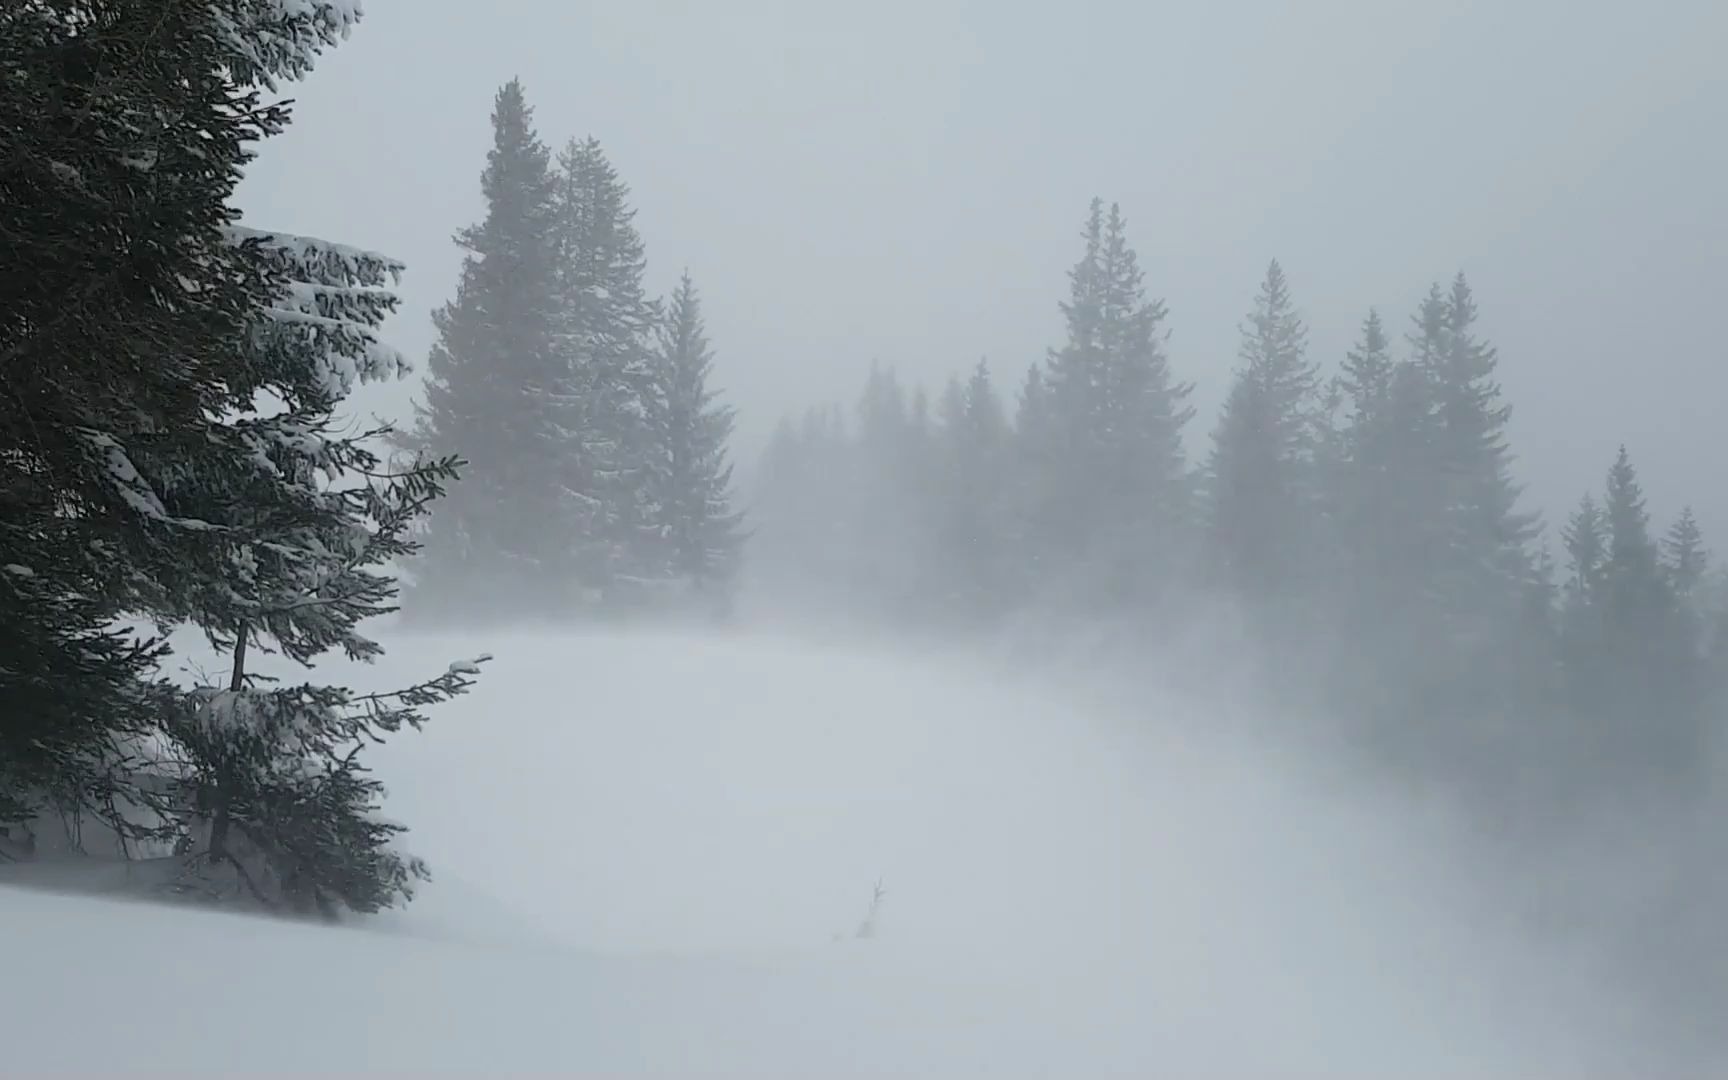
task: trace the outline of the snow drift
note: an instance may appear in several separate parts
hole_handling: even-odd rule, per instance
[[[497,654],[475,692],[376,753],[392,816],[411,823],[410,847],[431,861],[436,879],[412,909],[343,930],[15,889],[0,892],[0,911],[14,931],[0,983],[7,1070],[394,1071],[421,1070],[895,1075],[1265,1073],[1502,1075],[1675,1068],[1684,1055],[1580,957],[1542,945],[1510,923],[1465,869],[1467,852],[1445,820],[1241,731],[1223,704],[1140,700],[1130,710],[977,661],[927,651],[918,658],[749,637],[541,634],[409,640],[394,634],[395,652],[367,681],[389,686],[479,652]],[[874,941],[851,938],[879,878],[887,889]]]

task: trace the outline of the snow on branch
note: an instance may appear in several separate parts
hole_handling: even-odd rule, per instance
[[[471,660],[459,660],[451,663],[447,670],[447,674],[468,676],[481,674],[481,665],[493,659],[490,654],[483,654]]]
[[[203,520],[177,517],[169,514],[161,499],[141,474],[125,450],[112,435],[87,429],[81,432],[86,441],[102,454],[102,462],[112,486],[131,509],[142,516],[163,524],[196,531],[212,531],[221,528]]]
[[[376,329],[397,307],[397,298],[387,287],[400,281],[402,263],[376,253],[315,238],[233,226],[226,232],[229,242],[261,256],[282,287],[269,309],[267,326],[275,332],[303,335],[305,345],[317,356],[313,378],[317,390],[331,401],[345,399],[356,384],[399,378],[413,368],[404,356],[382,340]]]
[[[238,78],[274,90],[278,79],[298,80],[310,72],[319,53],[346,38],[363,15],[361,0],[207,0],[226,46],[231,50],[233,67]]]
[[[372,288],[398,284],[406,266],[399,261],[378,253],[316,238],[233,225],[225,230],[230,243],[253,245],[275,264],[287,277],[327,286]]]

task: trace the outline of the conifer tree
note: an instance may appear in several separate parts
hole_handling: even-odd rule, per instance
[[[558,536],[574,563],[576,575],[592,594],[615,599],[635,585],[665,579],[665,568],[656,564],[660,548],[653,534],[661,509],[653,504],[654,436],[650,416],[656,390],[652,358],[654,331],[662,316],[644,286],[646,258],[626,186],[596,139],[569,142],[558,157],[553,205],[553,228],[558,280],[558,331],[564,366],[555,394],[568,405],[559,438],[564,488],[573,493],[572,514]]]
[[[399,442],[412,449],[440,455],[460,450],[470,463],[466,479],[435,507],[427,523],[424,552],[417,561],[409,614],[431,619],[473,619],[525,610],[555,611],[567,603],[567,568],[559,548],[560,524],[576,512],[564,483],[562,460],[572,402],[565,392],[557,334],[556,253],[551,242],[552,185],[548,152],[536,134],[521,82],[513,80],[498,91],[492,116],[493,144],[480,182],[487,208],[483,221],[458,233],[457,242],[466,252],[456,297],[432,316],[439,336],[429,355],[427,382],[415,429]]]
[[[942,595],[949,597],[953,615],[970,620],[1000,612],[1011,598],[1010,549],[1005,541],[1009,511],[1010,431],[986,361],[980,360],[965,383],[952,379],[943,398],[941,437],[941,493],[936,505],[937,548],[941,562]]]
[[[1560,590],[1559,655],[1570,697],[1566,705],[1575,713],[1596,707],[1594,684],[1603,658],[1610,646],[1605,590],[1609,560],[1610,537],[1608,521],[1595,495],[1586,492],[1562,529],[1562,540],[1566,553],[1565,579]]]
[[[1344,598],[1351,611],[1348,617],[1360,622],[1360,614],[1371,608],[1378,585],[1370,569],[1385,562],[1379,556],[1379,539],[1389,522],[1381,520],[1392,508],[1392,492],[1386,489],[1393,461],[1393,439],[1400,433],[1394,423],[1394,389],[1399,380],[1388,337],[1378,312],[1370,309],[1355,345],[1350,349],[1332,386],[1343,414],[1331,462],[1322,482],[1328,491],[1327,503],[1333,515],[1332,534],[1337,546]]]
[[[115,627],[121,616],[175,613],[216,543],[207,521],[175,517],[140,471],[151,462],[177,461],[180,476],[203,451],[206,417],[249,406],[258,379],[234,355],[272,278],[252,238],[236,232],[230,198],[256,142],[282,129],[288,108],[262,94],[309,71],[318,53],[344,36],[359,16],[356,6],[332,0],[219,0],[197,5],[120,0],[100,5],[67,0],[0,7],[0,130],[6,131],[7,167],[0,170],[0,200],[7,206],[0,299],[0,644],[0,816],[17,822],[51,803],[101,811],[122,831],[138,823],[111,812],[117,801],[133,801],[148,746],[174,696],[153,674],[162,648]]]
[[[988,362],[980,358],[966,382],[964,390],[964,419],[969,443],[982,455],[1001,453],[1008,439],[1009,431],[1005,410],[1000,396],[996,389]]]
[[[797,421],[782,420],[764,453],[756,475],[751,506],[752,534],[748,578],[755,592],[768,594],[780,604],[807,610],[846,600],[856,511],[850,489],[854,452],[837,408],[808,408]]]
[[[1051,438],[1037,505],[1038,529],[1051,543],[1052,568],[1070,599],[1087,605],[1149,600],[1170,586],[1190,505],[1181,430],[1194,413],[1186,401],[1193,387],[1174,379],[1163,349],[1164,304],[1146,297],[1137,257],[1127,243],[1126,222],[1116,205],[1107,212],[1095,198],[1083,234],[1085,251],[1070,273],[1070,297],[1061,305],[1068,329],[1067,343],[1049,355],[1046,374]]]
[[[668,572],[702,590],[729,588],[738,567],[741,550],[740,515],[731,508],[731,466],[727,460],[727,447],[734,425],[734,410],[718,402],[718,392],[709,385],[714,360],[705,332],[698,291],[686,272],[671,300],[659,330],[655,364],[656,387],[652,415],[658,489],[651,502],[658,515],[653,523],[664,536]]]
[[[1500,401],[1495,350],[1475,334],[1476,305],[1461,275],[1449,291],[1433,286],[1414,316],[1410,358],[1393,369],[1388,431],[1377,476],[1375,527],[1363,533],[1375,552],[1377,586],[1389,625],[1404,630],[1387,661],[1420,686],[1437,714],[1487,716],[1513,710],[1529,687],[1529,673],[1552,663],[1536,619],[1543,590],[1533,557],[1536,518],[1518,510],[1519,489],[1510,476],[1511,455],[1504,435],[1510,409]]]
[[[1218,423],[1208,469],[1210,514],[1208,547],[1228,583],[1242,595],[1268,604],[1288,596],[1316,558],[1318,535],[1318,372],[1306,356],[1306,331],[1294,307],[1282,268],[1273,260],[1268,269],[1253,310],[1242,329],[1241,362]]]
[[[914,400],[892,367],[873,361],[858,401],[854,464],[849,481],[850,528],[847,545],[852,603],[860,610],[870,610],[882,616],[908,617],[929,598],[919,578],[929,563],[923,528],[929,505],[923,454],[926,432],[921,433]]]
[[[241,407],[205,417],[190,443],[132,456],[134,490],[165,522],[200,523],[187,553],[189,577],[173,598],[172,614],[200,627],[233,661],[226,684],[192,691],[167,728],[192,770],[185,783],[199,857],[237,872],[257,900],[304,911],[375,910],[408,898],[425,867],[391,848],[402,827],[376,817],[382,789],[357,760],[367,743],[424,720],[423,708],[466,690],[474,665],[463,665],[399,694],[354,695],[342,689],[308,684],[286,688],[258,683],[246,666],[250,648],[268,648],[304,665],[334,649],[350,659],[371,660],[383,649],[357,630],[359,622],[392,609],[397,588],[385,565],[415,552],[409,529],[455,474],[457,459],[420,460],[394,471],[382,463],[385,431],[343,435],[335,412],[357,382],[395,377],[404,365],[376,334],[396,300],[384,289],[402,268],[378,256],[298,237],[251,233],[243,249],[264,265],[269,283],[233,369],[247,373],[277,408]]]
[[[1686,506],[1664,538],[1662,545],[1664,565],[1671,587],[1677,596],[1690,603],[1698,596],[1706,581],[1709,562],[1701,528],[1691,507]]]
[[[1589,604],[1599,599],[1603,574],[1607,563],[1607,524],[1600,507],[1593,495],[1587,493],[1569,519],[1563,531],[1563,540],[1568,556],[1568,574],[1564,589],[1569,604]]]
[[[965,426],[966,398],[965,389],[959,377],[951,374],[944,385],[943,391],[938,400],[936,415],[936,423],[939,430],[946,435],[960,430]]]
[[[466,687],[456,672],[395,697],[355,698],[325,687],[273,692],[248,685],[239,656],[226,699],[172,689],[148,673],[160,653],[111,630],[113,618],[129,615],[196,626],[237,649],[267,640],[297,660],[337,647],[360,659],[380,650],[351,629],[366,614],[385,609],[394,583],[367,568],[408,552],[407,524],[453,473],[454,460],[430,461],[391,475],[364,441],[336,434],[332,413],[357,379],[386,378],[401,367],[375,330],[396,302],[385,286],[397,264],[334,244],[242,229],[227,201],[255,144],[287,123],[286,106],[262,103],[261,90],[303,74],[357,19],[356,5],[322,0],[217,0],[204,4],[27,5],[6,11],[0,69],[24,103],[44,106],[18,163],[44,165],[64,186],[37,195],[84,204],[29,221],[43,231],[17,235],[51,253],[31,273],[63,293],[61,318],[29,280],[12,278],[0,306],[7,406],[30,418],[28,443],[0,445],[8,517],[1,548],[19,623],[8,622],[0,700],[38,710],[25,723],[46,725],[22,764],[0,766],[12,805],[43,795],[105,805],[118,831],[169,834],[193,821],[213,842],[201,855],[243,866],[228,836],[243,832],[273,879],[258,886],[262,898],[369,910],[402,897],[418,866],[387,849],[399,827],[375,818],[376,787],[355,760],[366,735],[420,721],[419,708]],[[60,370],[46,383],[36,377],[50,361]],[[73,676],[75,685],[50,686],[49,675]]]
[[[1496,377],[1497,351],[1475,334],[1476,304],[1463,274],[1458,275],[1446,295],[1436,288],[1424,305],[1417,360],[1429,377],[1438,424],[1435,466],[1443,483],[1450,544],[1441,570],[1460,633],[1479,640],[1496,623],[1515,628],[1515,621],[1506,619],[1506,602],[1518,606],[1530,581],[1529,545],[1536,532],[1536,517],[1517,509],[1521,490],[1511,476],[1511,453],[1505,437],[1511,408],[1502,402]]]
[[[1359,440],[1365,440],[1383,428],[1391,397],[1395,370],[1389,339],[1377,310],[1371,309],[1364,321],[1358,343],[1348,352],[1341,369],[1340,386],[1344,392],[1349,410],[1347,423]]]
[[[1036,362],[1028,367],[1016,393],[1009,452],[1004,545],[1014,571],[1012,590],[1022,599],[1047,590],[1061,526],[1045,505],[1055,486],[1055,471],[1058,453],[1048,389],[1042,364]]]
[[[1035,364],[1028,369],[1020,390],[1017,401],[1015,428],[1027,441],[1044,434],[1051,423],[1048,386],[1041,367]]]
[[[1573,583],[1565,613],[1566,671],[1571,706],[1593,737],[1598,767],[1612,765],[1628,784],[1642,780],[1675,786],[1695,763],[1710,689],[1694,625],[1687,619],[1663,566],[1659,542],[1651,535],[1642,488],[1625,447],[1621,447],[1609,472],[1599,513],[1590,501],[1575,515],[1566,535],[1574,552]]]

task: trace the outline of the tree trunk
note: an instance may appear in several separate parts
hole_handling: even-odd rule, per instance
[[[227,856],[226,843],[230,827],[228,779],[225,774],[225,769],[219,769],[217,777],[209,846],[210,856],[218,859]],[[242,624],[236,640],[230,688],[231,692],[238,692],[245,687],[245,665],[248,636],[248,628]]]

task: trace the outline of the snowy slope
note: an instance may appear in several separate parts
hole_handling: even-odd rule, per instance
[[[1556,953],[1516,932],[1472,882],[1447,824],[1231,734],[1227,718],[1178,701],[1142,702],[1131,719],[1064,690],[930,653],[914,659],[751,638],[525,636],[408,642],[371,678],[382,684],[483,651],[497,654],[477,691],[379,757],[391,806],[440,877],[415,906],[365,929],[336,929],[0,887],[0,919],[9,931],[0,983],[6,1074],[51,1070],[602,1072],[927,1075],[1240,1074],[1554,1075],[1668,1067],[1683,1056],[1580,958]],[[876,942],[831,941],[858,922],[879,876],[889,890]]]

